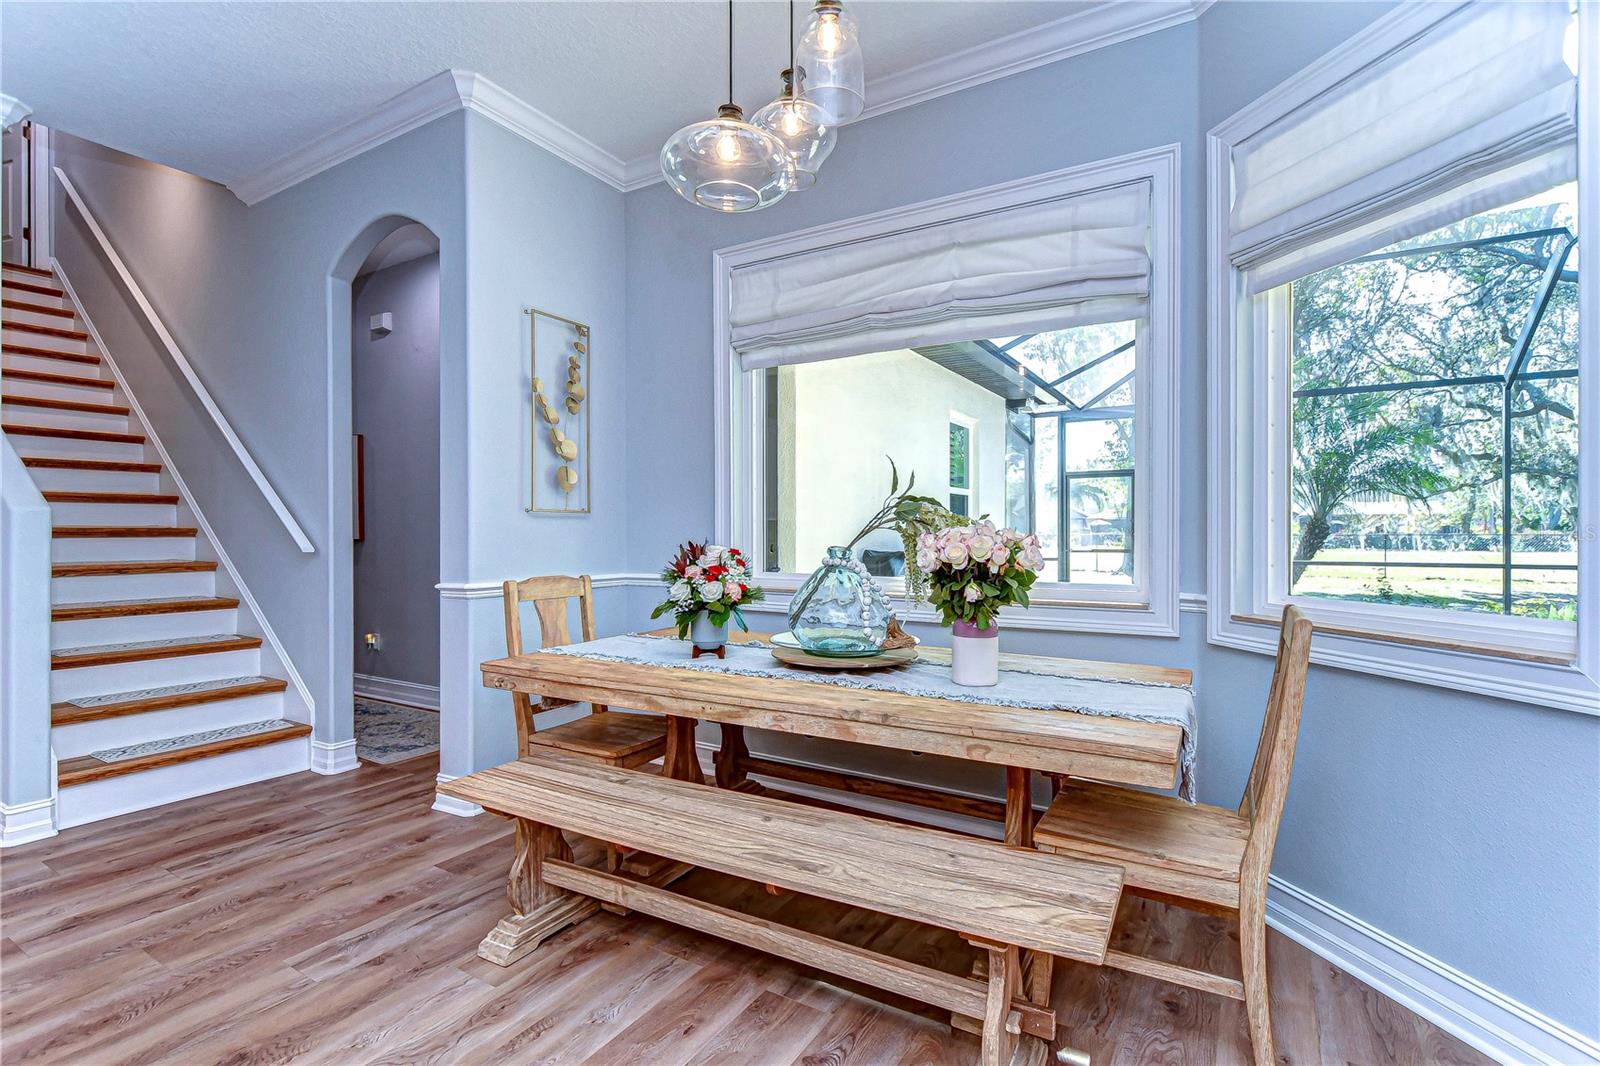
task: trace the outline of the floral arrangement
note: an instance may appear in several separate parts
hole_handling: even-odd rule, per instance
[[[906,593],[911,603],[927,602],[930,591],[929,575],[926,568],[920,565],[917,547],[921,536],[962,524],[964,520],[932,497],[914,495],[915,471],[911,473],[903,490],[900,486],[897,466],[891,456],[891,485],[887,496],[877,512],[845,547],[852,548],[873,531],[892,530],[899,535],[904,546]]]
[[[940,610],[945,626],[961,620],[987,631],[1000,607],[1015,605],[1028,606],[1028,592],[1046,561],[1036,534],[1022,534],[1010,528],[996,528],[991,521],[980,522],[920,533],[916,542],[916,565],[929,576],[931,587],[929,601]]]
[[[750,584],[751,565],[737,548],[690,542],[679,546],[673,560],[661,571],[661,580],[668,586],[667,599],[652,612],[652,619],[672,612],[680,638],[686,637],[695,617],[704,611],[715,626],[725,626],[731,617],[742,629],[749,630],[739,606],[764,599],[764,590]]]

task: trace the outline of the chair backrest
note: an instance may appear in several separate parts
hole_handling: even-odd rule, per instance
[[[1247,886],[1254,877],[1263,887],[1285,801],[1301,721],[1313,626],[1297,607],[1284,608],[1276,661],[1256,753],[1238,812],[1251,820],[1251,831],[1245,858],[1244,879]]]
[[[546,576],[503,582],[503,592],[507,655],[518,655],[527,650],[523,638],[520,607],[524,603],[532,603],[539,625],[539,647],[546,648],[574,643],[569,628],[569,600],[578,599],[581,637],[584,641],[595,639],[596,633],[591,579],[585,575],[576,577],[562,576]],[[570,701],[544,701],[536,709],[526,693],[514,692],[513,698],[520,715],[567,705]]]

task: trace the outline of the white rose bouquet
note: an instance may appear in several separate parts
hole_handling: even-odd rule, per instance
[[[739,608],[744,604],[764,599],[764,591],[750,583],[752,576],[750,565],[739,549],[692,542],[679,546],[673,560],[661,571],[661,580],[668,586],[667,599],[652,612],[653,619],[672,612],[681,639],[686,637],[695,617],[704,611],[715,626],[725,626],[731,617],[743,629],[749,629]]]
[[[963,622],[979,630],[989,630],[1000,607],[1015,605],[1028,606],[1028,592],[1046,563],[1036,534],[1022,534],[1010,528],[996,528],[991,521],[981,522],[921,533],[916,542],[916,566],[929,575],[931,587],[928,601],[940,610],[945,625]]]

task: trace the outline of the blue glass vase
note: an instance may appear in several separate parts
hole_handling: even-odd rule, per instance
[[[796,639],[806,650],[826,655],[868,655],[880,650],[886,637],[891,612],[887,597],[845,547],[830,547],[822,565],[810,575],[792,599],[788,617],[790,629]]]

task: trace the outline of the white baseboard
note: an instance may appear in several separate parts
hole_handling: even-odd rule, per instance
[[[15,846],[54,836],[58,833],[54,823],[54,798],[45,799],[14,805],[0,804],[0,848]]]
[[[478,805],[436,792],[436,797],[432,806],[433,810],[460,817],[472,817],[483,813],[483,808]],[[443,784],[455,780],[458,775],[441,773],[436,776],[436,783]]]
[[[354,677],[354,692],[356,696],[437,711],[440,707],[440,687],[356,673]]]
[[[1600,1066],[1600,1043],[1550,1018],[1308,892],[1274,875],[1270,878],[1267,924],[1332,964],[1498,1062],[1512,1064],[1534,1063],[1551,1066]],[[947,829],[998,838],[999,824],[942,811],[854,795],[848,798],[853,805]],[[794,781],[771,779],[772,786],[791,793],[838,801],[838,793]],[[697,745],[703,766],[711,773],[711,755],[718,745],[700,740]],[[797,760],[781,760],[817,769],[835,768]],[[995,796],[961,792],[970,797],[993,800]]]
[[[356,743],[354,739],[330,744],[313,739],[310,744],[310,768],[313,772],[325,775],[333,775],[358,769],[359,763],[356,752]]]
[[[1600,1063],[1600,1043],[1538,1012],[1337,907],[1273,875],[1270,880],[1267,921],[1274,928],[1321,957],[1492,1058],[1503,1063],[1535,1063],[1568,1066]]]

